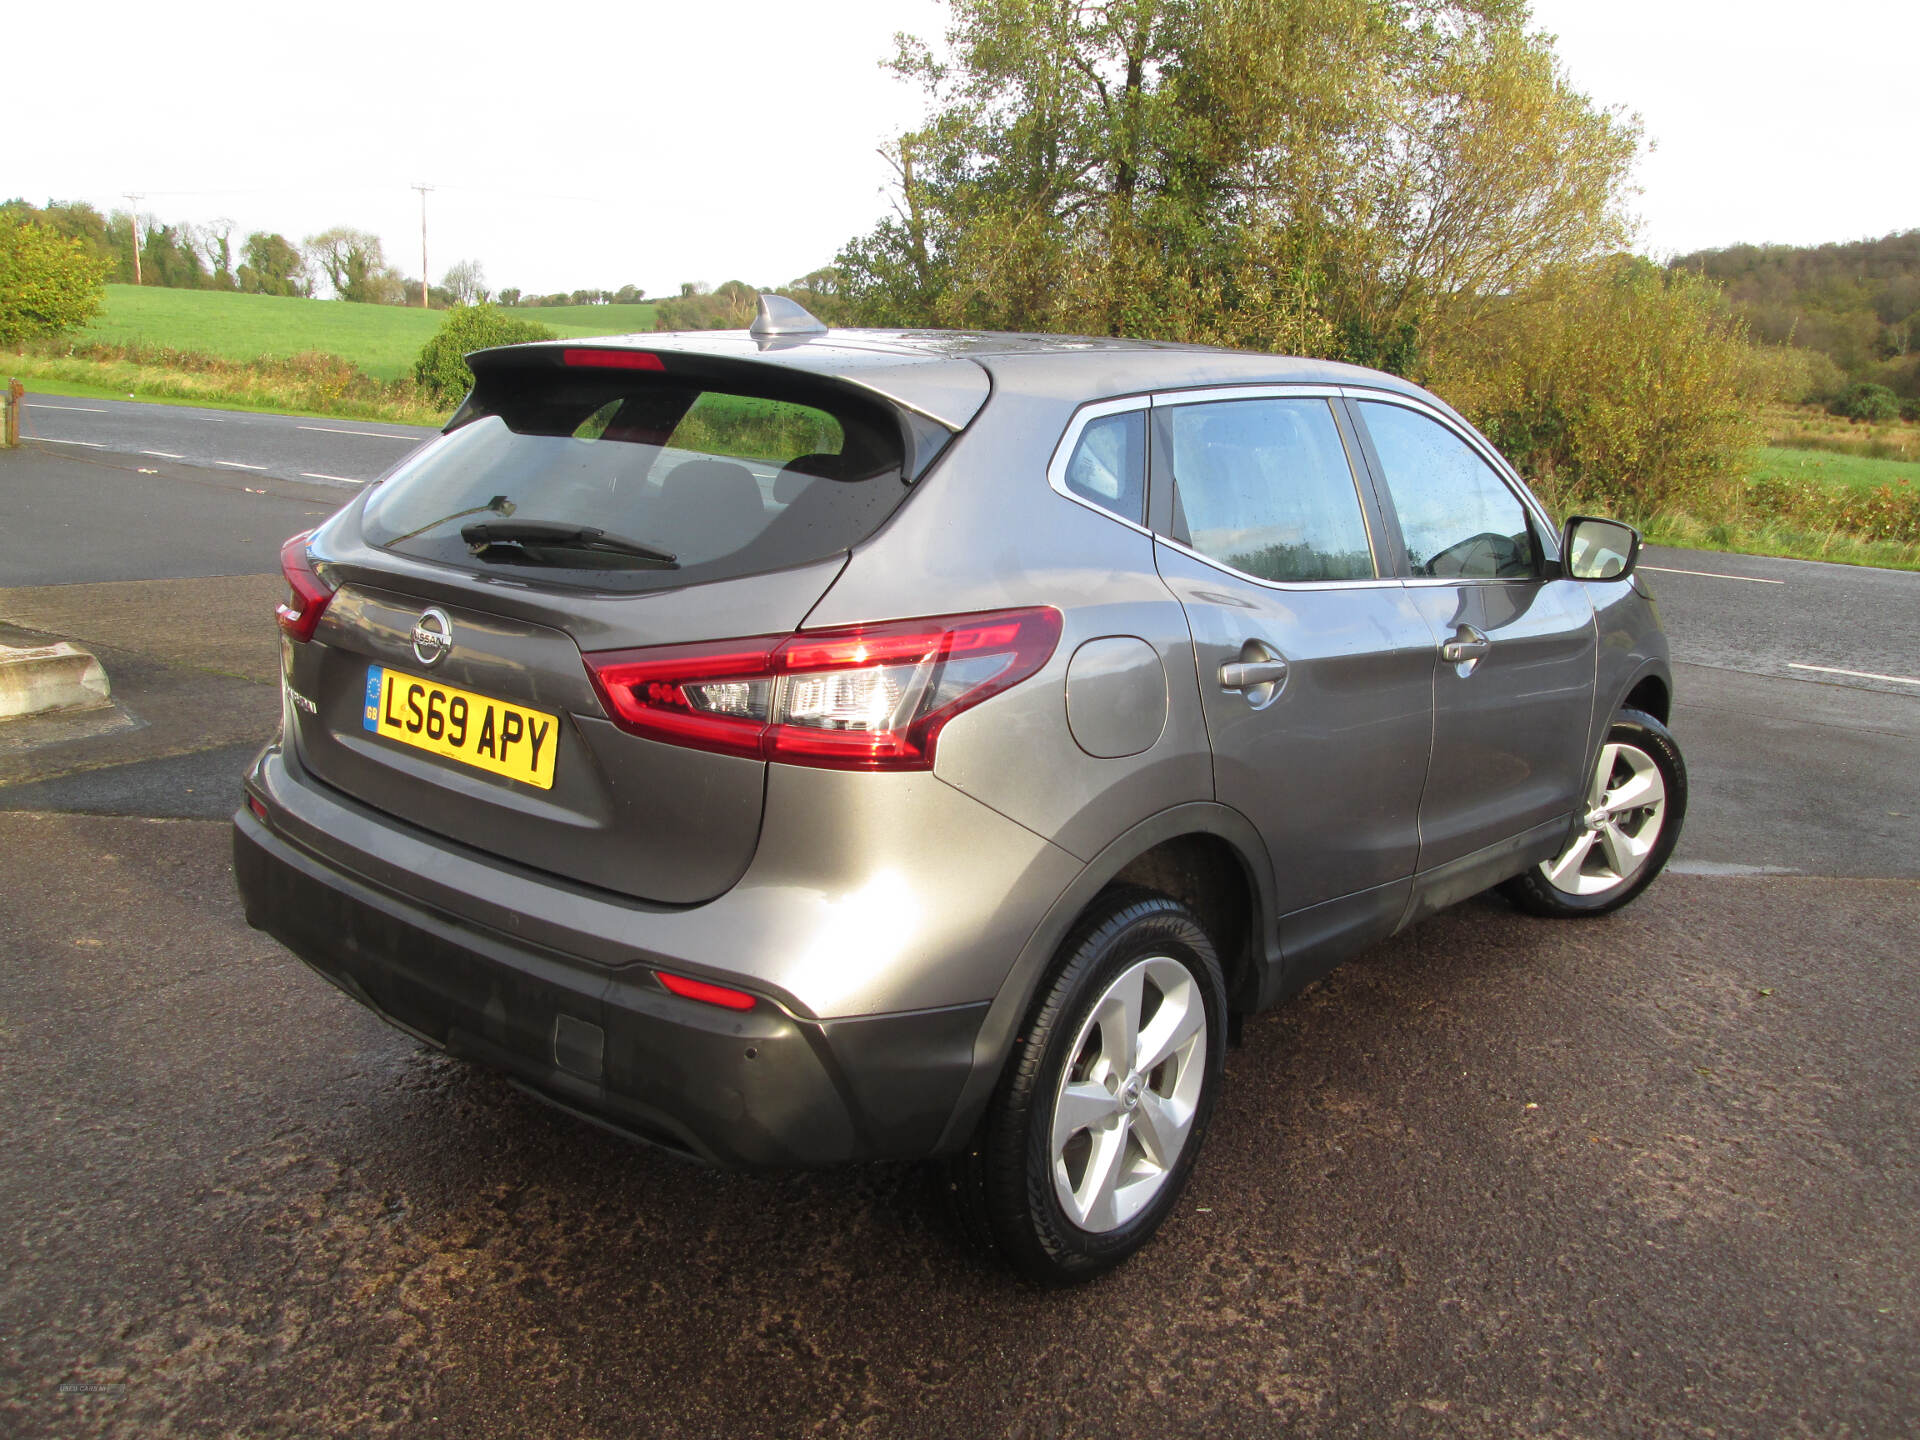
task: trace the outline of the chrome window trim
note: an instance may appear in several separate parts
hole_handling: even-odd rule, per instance
[[[1348,462],[1350,476],[1376,576],[1371,579],[1283,582],[1250,575],[1159,532],[1150,532],[1154,540],[1221,573],[1263,588],[1280,592],[1346,589],[1377,589],[1402,585],[1401,577],[1381,575],[1380,540],[1375,536],[1362,487],[1364,478],[1341,433],[1341,449]],[[1255,399],[1321,399],[1330,402],[1343,397],[1342,388],[1322,383],[1268,384],[1157,392],[1150,397],[1154,408]]]
[[[1092,421],[1113,415],[1150,409],[1152,396],[1143,394],[1088,403],[1075,411],[1050,460],[1046,471],[1049,488],[1067,500],[1138,533],[1152,537],[1153,533],[1147,526],[1075,493],[1066,484],[1066,471],[1084,430]],[[1143,521],[1147,493],[1146,474],[1142,474]]]
[[[1407,582],[1401,577],[1378,576],[1372,579],[1327,581],[1287,582],[1269,580],[1242,572],[1165,535],[1153,533],[1154,541],[1237,580],[1271,590],[1283,592],[1352,589],[1404,588]]]
[[[1394,391],[1344,385],[1339,389],[1342,396],[1355,402],[1370,401],[1395,404],[1432,419],[1460,439],[1486,464],[1522,505],[1540,524],[1545,541],[1542,558],[1550,564],[1559,560],[1558,528],[1531,489],[1502,455],[1472,429],[1440,408],[1417,397]],[[1408,584],[1517,583],[1511,579],[1452,580],[1438,577],[1409,577]],[[1543,575],[1532,578],[1544,580],[1553,577]],[[1384,484],[1391,484],[1384,475],[1380,478]],[[1550,546],[1551,554],[1544,553]]]
[[[1150,398],[1154,407],[1264,398],[1341,398],[1344,392],[1341,387],[1320,382],[1295,384],[1267,383],[1154,392]]]

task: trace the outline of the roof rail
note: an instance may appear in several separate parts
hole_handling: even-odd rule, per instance
[[[828,333],[828,326],[791,299],[776,294],[761,293],[758,298],[757,313],[748,333],[756,337],[781,337],[820,336]]]

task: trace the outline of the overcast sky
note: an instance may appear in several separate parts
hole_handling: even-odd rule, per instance
[[[143,5],[11,5],[4,28],[13,129],[0,166],[0,197],[83,199],[113,209],[130,190],[161,220],[230,219],[297,239],[336,223],[376,231],[401,269],[420,269],[418,182],[428,183],[429,271],[436,279],[454,259],[478,258],[492,284],[536,292],[634,283],[659,296],[688,280],[782,283],[830,260],[840,244],[884,214],[887,171],[875,148],[919,116],[922,99],[879,69],[897,29],[937,35],[945,9],[935,0],[714,0],[707,4],[554,0],[509,6],[392,1],[364,7],[169,10]],[[1655,147],[1639,166],[1640,249],[1661,256],[1741,241],[1821,242],[1920,227],[1920,165],[1915,164],[1920,0],[1841,0],[1793,6],[1762,0],[1536,0],[1536,24],[1555,34],[1571,79],[1597,101],[1640,113]]]

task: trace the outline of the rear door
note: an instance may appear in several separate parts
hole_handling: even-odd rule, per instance
[[[1546,531],[1531,508],[1462,431],[1424,407],[1383,396],[1351,404],[1391,504],[1389,519],[1405,558],[1408,592],[1431,628],[1433,647],[1434,752],[1420,809],[1420,871],[1429,871],[1561,820],[1579,805],[1597,662],[1596,622],[1584,585],[1558,577],[1546,562]]]
[[[1347,944],[1392,930],[1403,910],[1418,849],[1416,821],[1431,735],[1432,634],[1399,581],[1381,574],[1378,516],[1332,393],[1293,389],[1203,392],[1155,396],[1153,493],[1158,568],[1187,611],[1213,754],[1217,799],[1243,812],[1260,830],[1271,856],[1280,914],[1301,917],[1282,930],[1293,956],[1330,937]]]
[[[481,382],[450,433],[315,536],[312,554],[335,593],[310,644],[288,644],[290,750],[308,775],[382,813],[453,842],[595,887],[666,903],[694,903],[724,892],[745,871],[757,845],[764,795],[764,761],[655,742],[614,726],[595,691],[586,655],[790,633],[843,569],[848,548],[871,532],[905,497],[905,430],[885,403],[802,378],[597,368],[584,351],[586,365],[510,368]]]

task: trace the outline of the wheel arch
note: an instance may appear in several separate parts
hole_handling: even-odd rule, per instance
[[[1112,885],[1134,883],[1172,895],[1197,913],[1221,947],[1230,1011],[1252,1010],[1269,971],[1278,965],[1280,953],[1269,854],[1255,826],[1240,812],[1214,802],[1194,802],[1165,810],[1133,826],[1095,856],[1048,910],[1015,959],[975,1039],[972,1070],[936,1151],[946,1154],[964,1145],[988,1102],[1040,986],[1071,929],[1097,897]],[[1221,930],[1237,919],[1236,929]]]
[[[1664,671],[1650,665],[1636,675],[1614,709],[1613,714],[1624,708],[1637,710],[1651,715],[1663,725],[1669,725],[1672,693],[1671,679]]]

